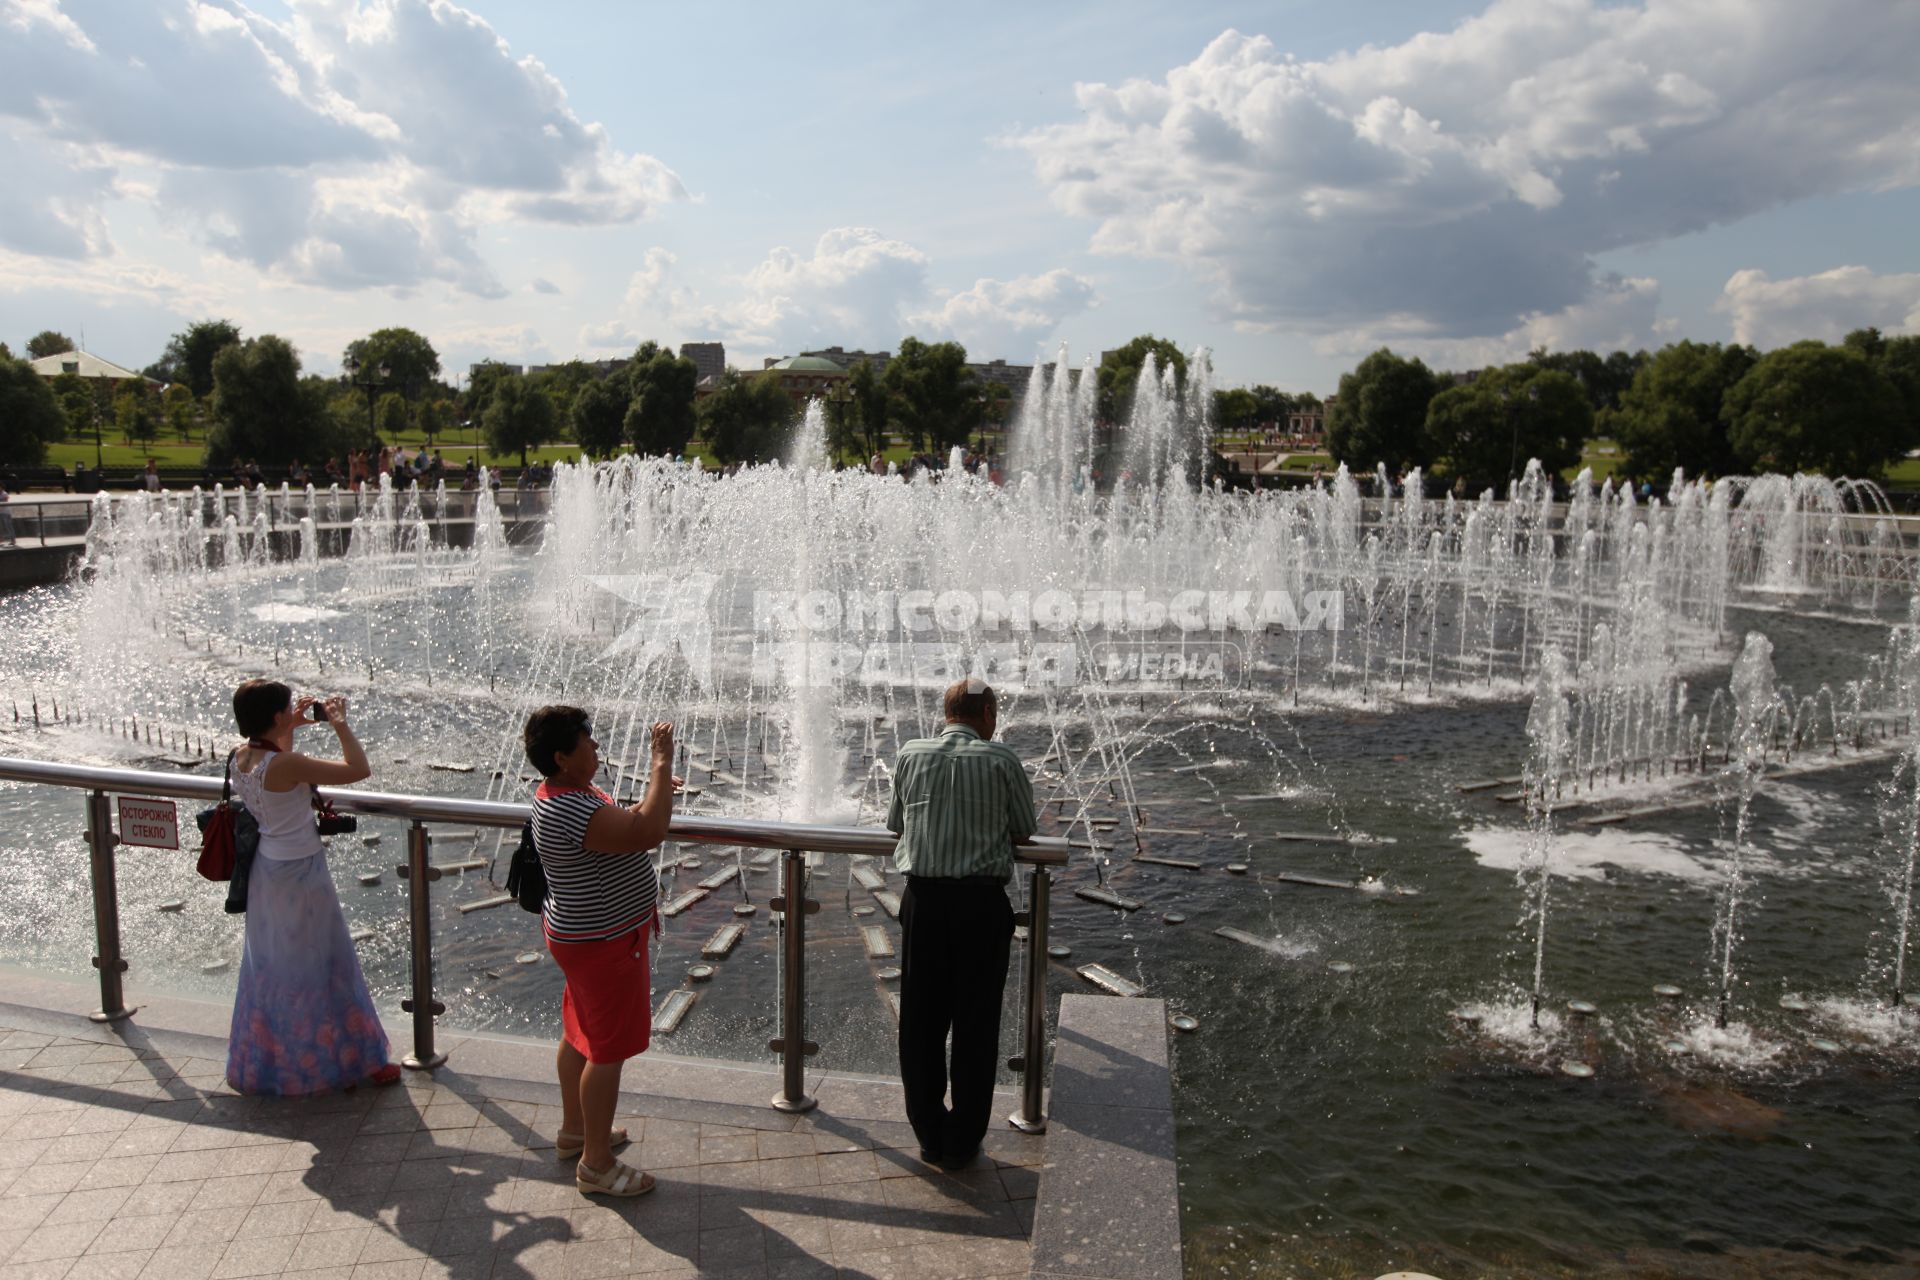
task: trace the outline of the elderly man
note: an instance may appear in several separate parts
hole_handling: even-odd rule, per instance
[[[1014,920],[1005,887],[1013,872],[1012,845],[1028,841],[1037,829],[1031,783],[1014,750],[994,741],[998,701],[983,680],[958,681],[945,692],[945,728],[939,736],[905,743],[896,764],[887,827],[899,834],[895,862],[908,878],[900,910],[903,949],[899,1051],[907,1114],[925,1160],[953,1171],[975,1159],[989,1122],[1004,989]],[[947,1042],[952,1040],[950,1073]]]

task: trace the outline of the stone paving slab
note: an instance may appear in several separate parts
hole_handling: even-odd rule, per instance
[[[623,1094],[619,1119],[634,1139],[622,1157],[655,1173],[659,1189],[631,1202],[581,1196],[553,1149],[558,1090],[534,1073],[551,1065],[550,1047],[522,1042],[459,1043],[450,1067],[388,1087],[297,1101],[238,1097],[225,1085],[222,1039],[128,1022],[102,1027],[70,1014],[0,1005],[0,1280],[229,1280],[286,1275],[311,1280],[588,1280],[619,1276],[902,1277],[918,1280],[1026,1275],[1043,1140],[1009,1131],[990,1134],[987,1158],[954,1175],[920,1164],[911,1132],[881,1081],[822,1077],[820,1109],[796,1118],[759,1104],[777,1085],[773,1073],[667,1060],[632,1074],[647,1090]],[[695,1100],[660,1093],[662,1080],[702,1078]]]
[[[1159,1000],[1071,994],[1062,997],[1054,1059],[1054,1085],[1035,1230],[1030,1234],[1032,1275],[1038,1280],[1178,1280],[1184,1271],[1165,1003]]]

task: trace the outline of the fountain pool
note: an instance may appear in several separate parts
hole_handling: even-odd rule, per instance
[[[1045,829],[1083,842],[1055,893],[1053,992],[1095,990],[1078,970],[1095,964],[1198,1024],[1174,1041],[1189,1264],[1234,1274],[1870,1274],[1913,1267],[1911,1098],[1920,1078],[1920,1012],[1889,1001],[1905,956],[1915,830],[1913,572],[1898,529],[1855,490],[1818,483],[1679,485],[1655,504],[1584,482],[1559,502],[1535,472],[1501,500],[1437,501],[1340,476],[1318,492],[1248,495],[1189,487],[1196,432],[1176,388],[1147,378],[1146,447],[1116,493],[1091,483],[1093,430],[1062,363],[1028,394],[1030,465],[1003,487],[952,472],[938,482],[771,466],[722,480],[656,461],[560,473],[543,544],[515,549],[486,531],[456,551],[398,494],[351,523],[334,557],[322,494],[284,559],[265,554],[259,508],[178,495],[101,505],[85,580],[0,599],[9,650],[0,664],[0,754],[213,770],[231,686],[260,672],[350,698],[381,789],[517,798],[529,789],[514,741],[525,708],[556,699],[588,705],[614,767],[639,770],[646,722],[677,721],[691,811],[874,823],[897,742],[931,728],[946,679],[982,669],[1004,690],[1003,732],[1033,765]],[[670,922],[656,970],[656,1003],[692,991],[663,1051],[761,1060],[774,1025],[777,953],[765,920],[774,877],[747,852],[667,847],[668,899],[703,892]],[[559,978],[517,910],[472,910],[506,866],[492,836],[442,831],[434,860],[475,864],[437,888],[440,984],[451,1024],[546,1036],[554,1032]],[[824,1067],[889,1070],[895,876],[857,859],[819,858],[809,976]],[[81,977],[90,952],[77,798],[5,787],[6,961]],[[226,995],[239,931],[183,855],[127,849],[120,874],[132,987]],[[406,982],[399,828],[372,822],[333,843],[338,882],[378,998],[395,1009]]]

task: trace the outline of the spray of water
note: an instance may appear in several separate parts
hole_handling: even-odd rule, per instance
[[[1555,811],[1563,792],[1572,757],[1569,690],[1572,681],[1560,649],[1550,647],[1542,655],[1527,723],[1528,756],[1523,775],[1530,835],[1531,852],[1523,865],[1522,879],[1530,878],[1528,915],[1534,928],[1534,955],[1531,998],[1531,1023],[1537,1030],[1544,991],[1544,972],[1554,840]]]

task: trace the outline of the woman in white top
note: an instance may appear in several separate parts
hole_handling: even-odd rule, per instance
[[[251,679],[238,688],[232,698],[236,723],[247,738],[231,758],[235,791],[259,824],[260,838],[248,885],[245,944],[231,1029],[227,1080],[243,1094],[302,1096],[352,1088],[363,1081],[385,1085],[399,1079],[400,1068],[388,1061],[388,1042],[369,994],[325,859],[326,851],[314,824],[313,786],[355,783],[371,776],[367,756],[348,725],[345,698],[295,700],[286,684]],[[342,759],[317,759],[292,750],[294,734],[301,726],[321,723],[332,727],[340,743]]]

